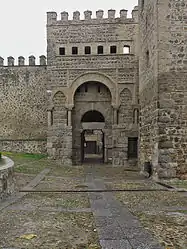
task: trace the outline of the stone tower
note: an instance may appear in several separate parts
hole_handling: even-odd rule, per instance
[[[47,51],[48,71],[48,90],[52,93],[49,97],[48,112],[49,119],[48,134],[48,152],[51,157],[56,159],[60,158],[66,164],[80,164],[84,159],[84,152],[86,143],[91,145],[91,141],[85,141],[89,135],[84,136],[85,132],[91,133],[95,130],[102,130],[103,134],[103,162],[107,163],[111,162],[114,166],[123,165],[127,165],[128,155],[128,140],[137,142],[138,132],[138,128],[136,115],[138,111],[138,59],[137,55],[138,51],[138,8],[134,8],[131,18],[127,18],[127,10],[120,10],[120,17],[116,18],[116,11],[112,9],[108,11],[108,18],[103,18],[104,13],[102,9],[96,12],[96,18],[92,18],[92,12],[88,10],[84,12],[84,20],[80,20],[80,13],[77,11],[73,13],[73,20],[69,20],[69,14],[62,11],[60,20],[57,19],[57,13],[51,11],[47,15],[47,33],[48,47]]]
[[[187,4],[187,0],[139,0],[139,16],[140,38],[140,57],[139,62],[140,96],[139,94],[141,109],[140,146],[140,154],[139,152],[140,166],[147,162],[151,162],[154,169],[154,173],[159,175],[159,177],[175,177],[178,175],[185,174],[187,170],[187,21],[186,23]]]

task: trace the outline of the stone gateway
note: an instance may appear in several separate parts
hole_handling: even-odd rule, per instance
[[[29,56],[29,66],[25,65],[25,59],[21,55],[18,59],[18,66],[14,66],[14,57],[8,57],[8,65],[4,66],[4,60],[0,56],[0,150],[37,153],[48,153],[50,158],[60,160],[65,165],[76,165],[92,161],[102,163],[109,163],[115,166],[127,166],[129,161],[135,163],[143,170],[145,164],[150,163],[154,176],[170,178],[180,176],[187,173],[187,49],[187,25],[186,21],[187,5],[187,0],[139,0],[139,5],[133,9],[131,18],[127,18],[127,11],[122,9],[116,18],[116,11],[112,9],[108,11],[108,17],[104,18],[103,10],[96,11],[96,18],[92,18],[92,11],[84,11],[84,20],[80,20],[80,13],[77,11],[73,13],[73,19],[69,21],[68,12],[62,12],[59,20],[56,12],[47,12],[47,63],[45,55],[40,57],[40,65],[36,65],[34,56]]]

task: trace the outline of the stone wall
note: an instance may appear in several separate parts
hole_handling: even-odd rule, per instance
[[[47,152],[47,139],[43,140],[43,139],[34,140],[30,139],[31,140],[26,140],[20,139],[22,140],[0,140],[0,151],[4,151],[19,152],[29,153],[38,154],[46,154]]]
[[[158,54],[157,45],[158,41],[157,24],[157,1],[153,0],[149,0],[145,1],[139,1],[139,13],[140,35],[140,41],[139,72],[140,82],[139,87],[140,109],[141,107],[140,118],[140,128],[139,151],[139,164],[142,169],[145,162],[152,162],[156,167],[158,159],[157,157],[158,151],[158,125],[157,121],[158,117],[158,85],[157,81],[158,69]]]
[[[19,66],[10,65],[8,66],[0,66],[0,118],[0,149],[3,150],[19,151],[23,149],[23,152],[45,152],[45,142],[41,142],[41,140],[46,140],[47,136],[47,98],[46,85],[47,81],[46,66],[42,65],[38,66],[34,65],[26,66],[25,65]]]
[[[161,177],[175,177],[186,173],[187,169],[186,153],[187,149],[187,121],[186,110],[187,88],[186,83],[187,69],[186,64],[187,58],[186,47],[186,37],[187,33],[185,16],[187,9],[187,2],[182,0],[177,1],[161,0],[155,1],[147,0],[142,7],[143,1],[138,2],[142,8],[140,12],[140,36],[142,49],[140,49],[140,93],[141,115],[140,140],[140,163],[142,166],[144,162],[149,161],[153,164],[154,173]],[[143,70],[147,65],[147,71]],[[148,54],[145,53],[148,47]]]
[[[159,54],[159,74],[158,78],[159,86],[159,132],[160,136],[159,141],[159,155],[160,175],[164,177],[174,177],[184,175],[187,171],[187,108],[186,110],[187,102],[187,86],[186,82],[187,76],[187,45],[186,41],[187,33],[186,15],[187,11],[187,2],[182,0],[176,1],[172,0],[168,1],[159,0],[158,10],[160,14],[159,23],[159,44],[158,48]]]
[[[2,157],[2,159],[0,161],[0,200],[12,194],[15,190],[15,180],[13,174],[13,170],[14,162],[8,158],[6,157]]]

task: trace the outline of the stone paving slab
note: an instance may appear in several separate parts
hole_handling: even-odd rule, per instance
[[[130,227],[130,228],[134,229],[138,228],[142,228],[142,226],[138,219],[136,217],[133,219],[127,219],[122,215],[116,218],[116,219],[120,227],[124,230]]]
[[[29,182],[30,183],[26,185],[28,186],[26,186],[21,190],[24,191],[31,190],[38,185],[41,180],[45,178],[44,177],[50,172],[50,169],[46,169],[48,168],[45,169],[38,174],[33,180]]]
[[[100,243],[103,249],[133,249],[129,242],[126,240],[100,240]]]
[[[126,237],[119,225],[115,219],[115,217],[101,217],[95,216],[95,221],[97,229],[99,233],[99,237],[101,240],[105,240],[110,239],[108,240],[113,240],[117,239],[117,240],[121,239],[125,239]]]
[[[94,210],[92,209],[93,214],[97,217],[99,216],[104,217],[112,217],[113,215],[109,209],[105,209],[101,208],[102,209],[96,209]]]
[[[118,225],[119,224],[115,223],[111,225],[107,225],[104,227],[97,227],[97,223],[96,222],[97,232],[98,230],[98,235],[100,240],[121,240],[126,239],[126,237],[122,230],[121,229]]]
[[[154,241],[147,240],[146,238],[138,238],[134,239],[131,239],[130,242],[132,246],[133,249],[164,249],[163,247],[158,244],[158,242]]]

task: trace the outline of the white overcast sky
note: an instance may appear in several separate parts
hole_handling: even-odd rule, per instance
[[[82,13],[87,9],[92,10],[94,18],[96,10],[103,9],[106,13],[108,9],[116,9],[118,15],[120,9],[128,9],[129,11],[128,15],[130,15],[133,8],[138,4],[138,0],[69,0],[65,1],[61,0],[1,0],[0,7],[1,11],[0,18],[0,56],[4,57],[6,62],[6,57],[11,56],[16,58],[21,55],[27,58],[31,53],[37,57],[42,54],[46,54],[46,11],[56,11],[58,14],[58,19],[60,16],[60,12],[64,11],[68,11],[71,19],[73,11],[78,10],[81,12],[81,17],[83,17]]]

